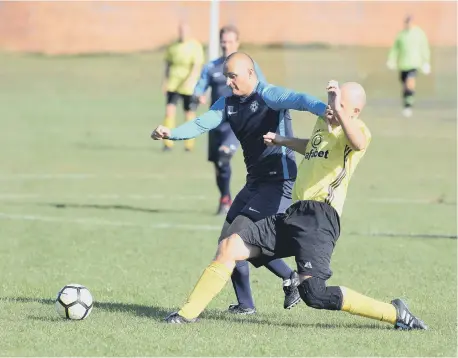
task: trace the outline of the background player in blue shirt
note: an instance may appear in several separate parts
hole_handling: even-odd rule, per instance
[[[197,136],[217,127],[224,122],[228,122],[241,144],[247,170],[246,185],[236,197],[228,213],[221,233],[220,240],[270,215],[284,212],[291,203],[291,193],[297,170],[293,151],[285,147],[269,147],[264,144],[263,135],[269,131],[285,136],[293,136],[289,109],[307,111],[320,116],[325,115],[327,105],[319,100],[308,95],[260,82],[257,77],[252,59],[244,53],[237,52],[227,57],[224,66],[224,73],[227,85],[231,87],[233,95],[216,101],[209,111],[194,120],[172,130],[163,126],[156,127],[151,136],[155,139],[186,140]],[[273,272],[283,278],[283,287],[285,294],[284,308],[290,308],[300,301],[297,289],[299,283],[298,276],[281,260],[262,257],[254,263],[256,266],[265,265]],[[203,302],[201,297],[190,297],[179,317],[195,317],[194,312]],[[248,268],[246,261],[239,261],[231,278],[235,288],[237,280],[233,275],[240,275],[246,279],[243,289],[249,289]],[[229,307],[231,312],[247,314],[255,313],[254,303],[241,305],[239,293],[244,291],[236,289],[239,305]],[[201,284],[208,285],[207,292],[212,286],[212,282],[204,282]],[[273,263],[276,273],[272,270]]]
[[[239,146],[239,142],[232,130],[229,122],[223,121],[220,125],[209,131],[208,152],[208,160],[214,164],[216,175],[216,181],[220,194],[219,206],[217,212],[218,215],[226,215],[232,203],[232,199],[230,191],[231,168],[230,161],[233,155]],[[223,65],[226,57],[239,50],[239,33],[237,28],[232,25],[228,25],[221,28],[219,33],[222,56],[215,60],[211,61],[204,66],[199,80],[194,91],[194,96],[198,98],[201,104],[207,103],[205,93],[209,87],[211,90],[211,106],[221,97],[227,97],[232,95],[232,89],[227,85],[225,77],[223,73]],[[265,83],[265,78],[255,62],[255,70],[259,80]]]

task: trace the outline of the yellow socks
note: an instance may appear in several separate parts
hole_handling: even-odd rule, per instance
[[[166,117],[164,120],[163,125],[171,129],[175,128],[175,117]],[[191,139],[184,141],[185,148],[187,151],[191,151],[194,147],[195,143],[195,139]],[[165,147],[170,148],[172,148],[174,144],[173,141],[169,140],[164,140],[163,142]],[[194,115],[192,118],[186,119],[187,122],[194,119]]]
[[[175,118],[173,117],[166,117],[164,120],[164,126],[168,128],[173,129],[175,126]],[[171,148],[173,145],[173,141],[169,140],[164,140],[164,146]]]
[[[345,287],[340,287],[343,295],[342,311],[348,312],[352,314],[374,319],[390,323],[395,325],[396,319],[396,308],[391,304],[385,303],[371,298],[354,291]]]
[[[185,144],[184,142],[185,148],[188,152],[189,151],[193,150],[195,142],[195,139],[188,139],[190,140],[185,140]]]
[[[206,268],[193,290],[185,304],[178,313],[183,317],[187,319],[193,319],[199,316],[201,313],[215,296],[222,290],[231,276],[232,272],[224,265],[215,261]]]
[[[185,149],[188,151],[189,151],[193,150],[195,143],[195,139],[189,139],[184,142]],[[195,114],[193,112],[192,115],[187,115],[186,118],[186,122],[188,122],[194,119],[195,118]]]

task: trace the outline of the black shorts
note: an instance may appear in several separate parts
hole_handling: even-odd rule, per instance
[[[412,77],[416,77],[417,73],[417,70],[415,69],[410,69],[412,70],[401,71],[400,74],[400,81],[403,83],[405,83],[407,79],[407,78]]]
[[[193,112],[197,109],[197,105],[198,103],[194,96],[189,95],[185,95],[175,92],[167,92],[166,96],[167,100],[167,104],[172,104],[177,105],[180,98],[183,100],[183,110],[186,111],[193,111]]]
[[[288,208],[285,213],[271,216],[252,224],[238,233],[244,242],[261,248],[262,254],[279,258],[294,256],[297,264],[298,272],[326,280],[333,276],[330,267],[330,262],[333,251],[340,233],[340,220],[338,214],[334,208],[326,203],[314,201],[299,201]],[[255,267],[260,260],[256,259],[252,263]]]

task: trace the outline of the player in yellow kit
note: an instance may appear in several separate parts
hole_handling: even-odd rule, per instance
[[[197,40],[190,38],[190,28],[188,24],[183,22],[179,26],[179,37],[178,41],[169,46],[166,52],[165,60],[166,64],[163,86],[163,90],[166,94],[167,105],[164,125],[169,128],[175,128],[176,107],[179,100],[183,100],[183,107],[185,114],[185,121],[194,120],[197,103],[193,98],[193,92],[199,78],[201,68],[204,62],[203,46]],[[194,139],[185,141],[185,147],[188,152],[193,148],[194,143]],[[172,149],[173,142],[165,139],[164,144],[164,150]]]
[[[249,260],[263,256],[285,257],[294,256],[297,264],[300,281],[297,286],[303,301],[309,306],[317,309],[338,310],[390,323],[399,329],[427,329],[426,325],[412,314],[402,300],[396,299],[388,303],[375,300],[342,286],[327,286],[326,282],[331,276],[330,264],[331,256],[340,233],[340,220],[350,179],[371,141],[371,135],[365,124],[358,117],[366,102],[366,95],[362,86],[353,82],[345,83],[340,89],[336,81],[330,81],[327,88],[329,105],[325,118],[319,117],[310,139],[287,138],[270,132],[263,136],[266,145],[284,146],[304,155],[293,190],[294,203],[284,213],[268,217],[249,226],[221,241],[214,260],[205,270],[185,304],[180,311],[172,313],[165,318],[168,323],[193,323],[211,300],[225,285],[229,279],[236,262],[240,260]]]

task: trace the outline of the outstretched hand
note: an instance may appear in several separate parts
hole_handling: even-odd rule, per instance
[[[171,130],[164,126],[160,125],[152,132],[151,137],[154,140],[158,140],[167,139],[171,134]]]

